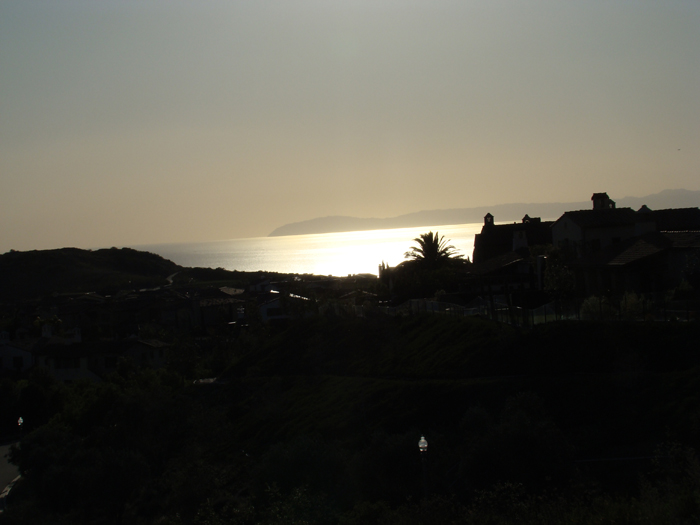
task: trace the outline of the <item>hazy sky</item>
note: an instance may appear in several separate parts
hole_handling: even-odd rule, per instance
[[[96,247],[263,236],[282,224],[329,215],[387,217],[423,210],[517,202],[584,201],[594,192],[607,191],[612,198],[641,196],[669,188],[700,190],[700,3],[696,0],[409,1],[355,0],[292,1],[0,0],[0,252],[69,246]]]

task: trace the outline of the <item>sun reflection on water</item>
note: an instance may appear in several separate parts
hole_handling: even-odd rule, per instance
[[[156,253],[186,267],[222,267],[230,270],[249,271],[270,271],[274,272],[341,276],[364,273],[377,275],[379,263],[385,262],[393,267],[404,260],[404,253],[414,244],[413,239],[429,231],[438,232],[451,242],[465,258],[472,256],[474,237],[481,229],[482,223],[471,224],[330,233],[277,237],[265,237],[194,243],[166,244],[136,247]]]

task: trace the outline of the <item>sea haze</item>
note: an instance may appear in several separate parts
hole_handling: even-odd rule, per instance
[[[430,226],[362,231],[236,239],[210,242],[144,245],[135,248],[158,254],[182,266],[218,268],[250,272],[257,271],[341,276],[364,273],[377,275],[379,266],[383,261],[393,267],[404,260],[404,254],[414,244],[413,239],[429,231],[438,232],[451,242],[465,258],[473,255],[474,234],[480,232],[482,226],[482,222],[457,225]]]
[[[404,254],[413,244],[413,239],[428,231],[438,232],[451,242],[464,257],[472,257],[475,234],[480,232],[485,214],[489,212],[495,215],[495,223],[519,222],[526,213],[533,217],[538,216],[545,220],[555,220],[567,210],[591,208],[590,202],[583,201],[575,203],[508,204],[468,209],[424,211],[388,219],[362,219],[350,217],[328,217],[286,225],[277,229],[268,237],[246,238],[217,241],[189,243],[144,245],[134,247],[158,254],[180,265],[188,267],[219,267],[231,270],[343,276],[363,273],[378,274],[378,265],[383,261],[393,267],[404,260]],[[696,207],[700,202],[700,191],[676,190],[665,190],[659,193],[642,197],[624,197],[617,199],[617,206],[637,209],[645,204],[653,209]],[[328,228],[336,230],[332,232],[320,231]],[[380,228],[381,224],[394,226]]]
[[[532,217],[548,217],[556,219],[569,210],[591,209],[591,201],[587,201],[560,203],[555,202],[533,203],[513,203],[467,208],[421,211],[390,218],[364,218],[340,216],[322,217],[280,226],[270,233],[270,236],[297,235],[334,232],[400,228],[427,227],[424,225],[453,225],[481,221],[488,212],[494,215],[496,223],[518,221],[526,214]],[[700,206],[700,191],[678,190],[667,189],[656,194],[639,197],[621,197],[611,194],[610,197],[617,202],[617,207],[630,207],[635,210],[645,205],[652,209],[683,208]]]

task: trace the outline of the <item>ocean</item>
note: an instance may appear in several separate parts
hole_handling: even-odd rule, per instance
[[[475,234],[481,232],[482,222],[459,225],[429,226],[421,227],[273,237],[248,238],[203,242],[133,246],[134,248],[158,254],[182,266],[218,268],[250,272],[262,270],[271,272],[342,276],[358,274],[378,274],[378,266],[383,262],[395,266],[404,260],[404,253],[414,245],[413,239],[429,231],[437,232],[446,239],[465,257],[472,257]]]

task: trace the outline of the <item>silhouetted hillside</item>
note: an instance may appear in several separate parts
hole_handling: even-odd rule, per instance
[[[182,268],[159,255],[127,248],[102,249],[93,251],[73,248],[22,252],[13,251],[0,255],[0,299],[4,300],[22,298],[31,298],[54,293],[101,291],[115,291],[121,289],[138,289],[166,284],[166,277]]]
[[[197,385],[171,368],[156,371],[124,366],[104,383],[57,384],[38,369],[26,382],[4,383],[1,414],[22,413],[28,424],[21,446],[11,455],[24,477],[4,518],[7,523],[253,523],[264,525],[291,523],[364,525],[368,523],[443,524],[696,523],[699,468],[694,450],[699,442],[697,383],[700,376],[697,323],[555,323],[524,332],[477,318],[414,316],[402,318],[319,318],[302,320],[281,331],[253,330],[208,351],[228,358],[232,364],[219,381]],[[196,361],[207,358],[207,350],[184,340],[170,349],[171,355]],[[429,458],[419,456],[417,444],[421,434],[429,441]],[[659,519],[620,519],[652,515]]]
[[[524,215],[537,216],[547,219],[556,219],[567,211],[585,209],[590,209],[591,205],[590,201],[563,203],[515,203],[466,208],[422,211],[389,218],[362,218],[343,216],[332,216],[288,224],[275,229],[269,236],[277,236],[385,229],[475,223],[481,222],[487,213],[493,214],[498,222],[520,221]],[[611,195],[619,207],[630,207],[636,210],[645,204],[652,209],[683,208],[700,206],[700,191],[680,190],[665,190],[659,193],[643,197],[626,197],[617,199]]]

